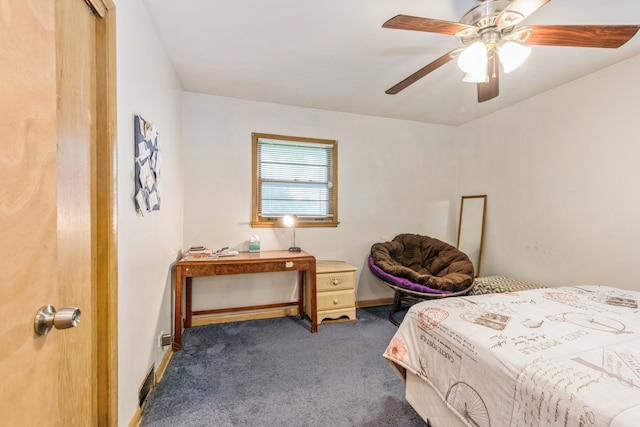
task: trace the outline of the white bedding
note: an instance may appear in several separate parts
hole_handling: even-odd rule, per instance
[[[412,306],[384,354],[387,359],[403,367],[429,383],[452,410],[470,426],[636,426],[640,417],[640,314],[638,307],[640,293],[603,286],[582,286],[578,287],[548,288],[509,293],[480,295],[426,301]],[[423,407],[419,413],[429,413]]]

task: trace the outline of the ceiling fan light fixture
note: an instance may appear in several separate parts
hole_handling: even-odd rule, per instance
[[[474,83],[486,83],[488,79],[487,80],[487,76],[486,71],[481,73],[477,74],[466,73],[462,80],[463,82]]]
[[[487,64],[487,49],[483,42],[475,42],[461,52],[458,58],[458,65],[461,70],[468,74],[475,75],[486,74]]]
[[[457,57],[459,66],[466,74],[464,81],[480,80],[484,69],[486,84],[477,84],[478,102],[484,102],[499,96],[499,83],[500,61],[505,74],[517,69],[530,55],[530,46],[557,46],[603,48],[618,48],[633,38],[640,29],[640,25],[541,25],[519,26],[523,21],[551,0],[474,0],[478,5],[470,10],[457,22],[399,14],[383,23],[383,28],[417,31],[456,36],[460,43],[458,47],[434,60],[384,92],[391,95],[397,93]]]
[[[531,47],[523,45],[519,43],[511,41],[508,41],[499,48],[499,58],[505,73],[508,73],[518,68],[527,59],[531,52]]]

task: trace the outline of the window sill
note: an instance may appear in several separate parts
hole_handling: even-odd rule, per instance
[[[339,223],[338,221],[298,221],[295,225],[295,229],[306,228],[316,228],[337,227]],[[251,228],[285,228],[279,220],[275,220],[271,221],[266,220],[264,221],[251,221]]]

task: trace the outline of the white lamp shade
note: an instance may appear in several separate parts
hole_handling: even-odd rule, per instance
[[[486,71],[479,74],[476,74],[466,73],[464,77],[463,78],[463,82],[478,83],[484,83],[488,81]]]
[[[468,74],[476,76],[482,74],[486,74],[487,64],[487,53],[485,45],[481,42],[476,42],[471,45],[461,52],[458,58],[458,65],[461,70]]]
[[[522,44],[510,41],[502,45],[499,49],[499,58],[505,73],[509,73],[517,68],[527,59],[531,52],[531,47],[522,45]]]
[[[287,227],[292,227],[295,223],[294,217],[291,215],[286,215],[282,217],[283,224]]]

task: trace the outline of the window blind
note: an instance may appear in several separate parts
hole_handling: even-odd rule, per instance
[[[329,144],[277,141],[262,138],[258,139],[258,186],[259,214],[264,217],[280,217],[286,214],[293,214],[299,217],[316,218],[329,218],[333,216],[333,145]]]

